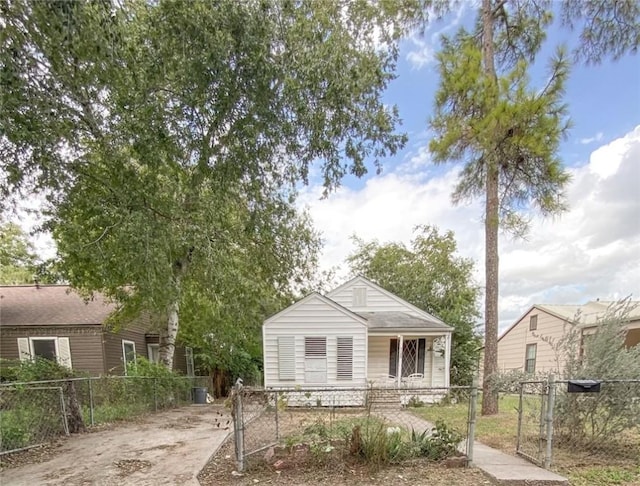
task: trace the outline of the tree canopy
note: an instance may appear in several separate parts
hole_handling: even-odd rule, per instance
[[[5,195],[32,190],[44,191],[48,199],[48,224],[58,245],[62,268],[71,285],[89,292],[100,290],[123,304],[120,319],[146,308],[159,318],[161,340],[160,357],[170,367],[181,314],[195,316],[194,306],[204,298],[225,319],[254,314],[238,303],[268,307],[262,300],[283,294],[312,268],[318,241],[305,218],[293,205],[296,183],[308,180],[309,166],[317,161],[327,192],[346,174],[364,175],[369,160],[378,167],[382,157],[395,154],[406,138],[396,132],[397,110],[382,103],[381,95],[392,78],[402,26],[399,6],[349,2],[178,1],[174,2],[33,2],[18,0],[0,6],[3,29],[0,52],[0,162],[4,175],[0,187]]]
[[[480,290],[473,280],[473,261],[457,255],[457,244],[452,231],[441,233],[436,226],[418,226],[409,247],[401,243],[393,242],[382,244],[376,241],[366,242],[355,237],[357,248],[347,259],[352,272],[366,277],[414,305],[441,318],[444,322],[454,328],[452,345],[451,384],[469,386],[476,368],[479,350],[479,337],[475,331],[475,324],[478,317],[478,299]]]
[[[3,222],[0,219],[0,284],[15,284],[32,283],[36,272],[36,256],[31,244],[24,232],[19,225],[11,222]]]

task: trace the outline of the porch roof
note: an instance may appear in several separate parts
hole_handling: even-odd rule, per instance
[[[383,312],[357,312],[360,316],[367,320],[368,330],[379,331],[411,330],[422,331],[452,331],[451,327],[436,319],[431,320],[420,317],[413,316],[407,313],[395,311],[387,311]]]

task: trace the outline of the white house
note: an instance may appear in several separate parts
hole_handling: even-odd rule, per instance
[[[434,316],[421,310],[363,277],[356,277],[325,295],[313,293],[266,320],[263,326],[264,382],[266,388],[289,389],[296,387],[333,389],[348,388],[364,388],[370,384],[392,388],[448,387],[452,328]]]

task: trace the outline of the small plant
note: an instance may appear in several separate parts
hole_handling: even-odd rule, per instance
[[[457,448],[463,437],[460,433],[450,428],[442,421],[437,421],[436,426],[432,431],[426,430],[421,433],[412,430],[411,441],[414,449],[419,456],[428,458],[430,460],[439,461],[457,454]]]
[[[424,406],[425,405],[423,401],[417,396],[413,396],[412,395],[408,401],[406,406],[410,408],[419,408]]]
[[[321,438],[329,438],[329,431],[326,426],[322,421],[318,421],[306,427],[303,432],[303,435],[308,436],[315,436]]]
[[[403,430],[396,427],[388,427],[383,421],[367,419],[360,425],[354,426],[351,441],[350,449],[351,453],[358,456],[366,462],[374,466],[378,466],[391,463],[397,463],[408,457],[409,448],[404,438]]]
[[[288,401],[289,399],[287,394],[283,392],[278,393],[277,402],[277,407],[278,411],[284,411],[287,409],[288,405]]]

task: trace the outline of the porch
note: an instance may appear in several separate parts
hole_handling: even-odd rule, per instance
[[[442,388],[449,387],[449,368],[451,349],[451,333],[414,333],[396,334],[369,333],[368,339],[367,368],[367,380],[373,387],[388,388],[411,391],[411,389]]]

